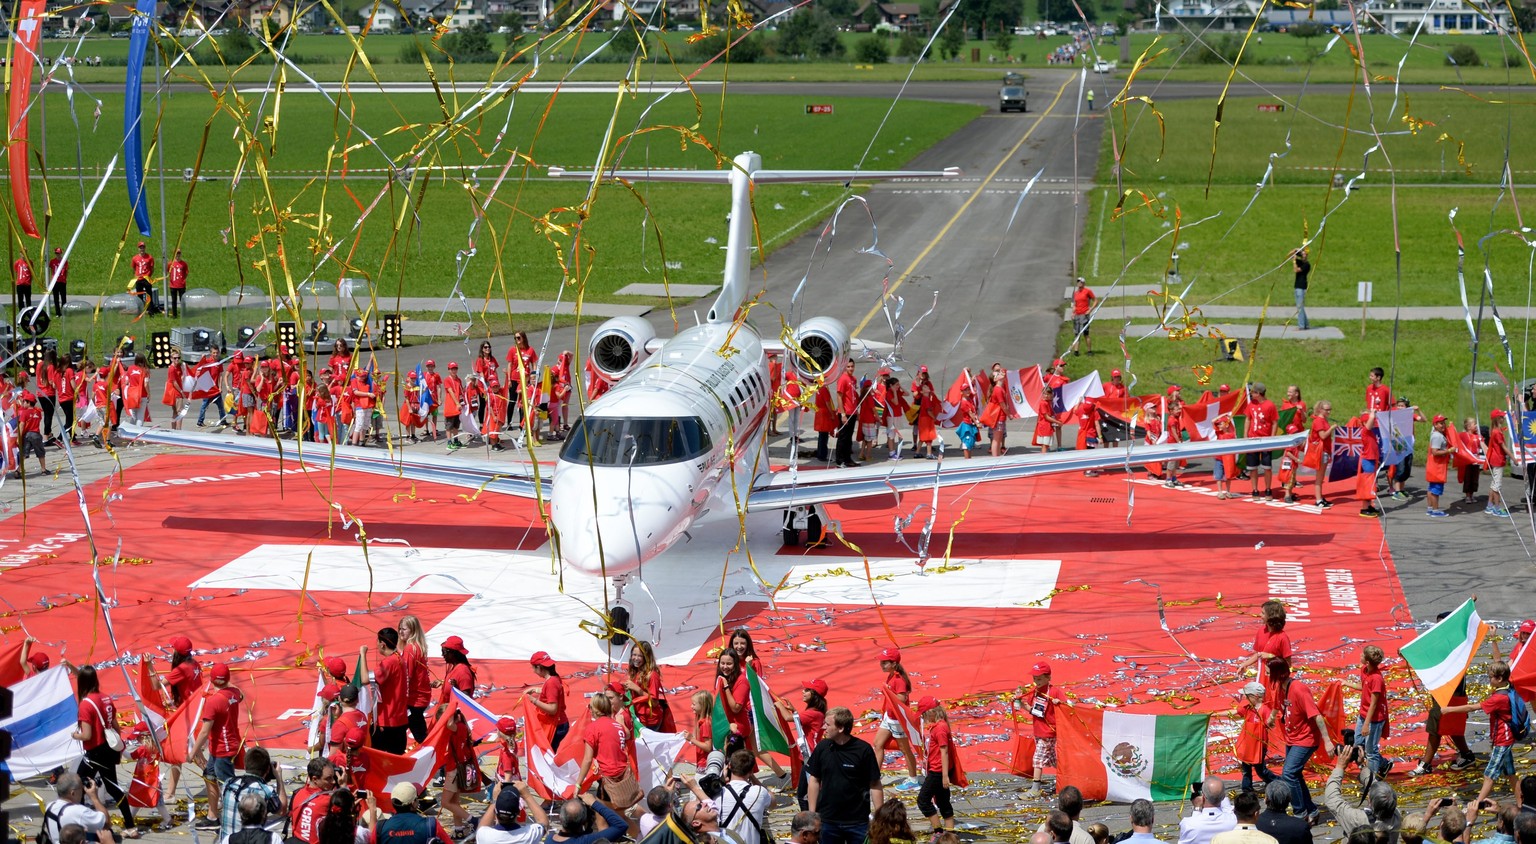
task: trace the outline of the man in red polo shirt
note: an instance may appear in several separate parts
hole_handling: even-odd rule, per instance
[[[398,651],[399,637],[398,630],[392,626],[379,629],[377,641],[380,658],[373,670],[373,679],[379,690],[379,700],[375,713],[375,723],[372,733],[372,747],[382,751],[395,754],[404,754],[407,746],[407,726],[408,722],[405,661]]]
[[[218,829],[220,813],[218,796],[226,782],[234,777],[234,758],[244,743],[240,730],[239,706],[244,697],[239,689],[231,685],[231,673],[228,664],[216,663],[210,669],[212,688],[207,691],[201,710],[201,725],[189,758],[193,763],[203,767],[205,781],[216,784],[209,787],[208,815],[198,821],[195,826],[199,829]]]
[[[1262,383],[1257,382],[1250,386],[1250,398],[1247,406],[1248,420],[1247,436],[1257,438],[1273,436],[1278,418],[1277,408],[1266,396],[1266,386]],[[1245,462],[1250,471],[1252,486],[1252,497],[1259,498],[1259,475],[1263,475],[1265,482],[1264,497],[1273,495],[1273,451],[1248,452]]]
[[[51,298],[55,316],[61,315],[63,306],[67,303],[67,284],[69,265],[63,257],[63,249],[57,246],[54,250],[54,256],[47,265],[47,281],[51,286]]]
[[[848,467],[860,465],[853,460],[852,447],[854,437],[858,424],[858,383],[854,373],[855,363],[849,359],[837,382],[837,395],[840,417],[836,435],[835,462],[838,467]]]

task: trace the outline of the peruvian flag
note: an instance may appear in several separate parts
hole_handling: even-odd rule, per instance
[[[1195,439],[1210,440],[1215,438],[1214,425],[1217,419],[1224,416],[1230,418],[1246,405],[1246,392],[1239,390],[1203,403],[1183,406],[1184,431],[1197,431]]]
[[[924,756],[926,752],[923,748],[923,739],[925,734],[920,721],[913,713],[909,706],[905,703],[893,692],[889,686],[882,686],[882,690],[886,703],[886,709],[894,714],[895,718],[900,722],[909,739],[914,752],[920,758]]]
[[[1044,384],[1041,368],[1037,365],[1023,369],[1009,370],[1007,375],[1008,397],[1011,403],[1011,414],[1012,418],[1032,419],[1039,415],[1036,406],[1039,401]]]
[[[957,424],[953,420],[962,399],[962,388],[969,385],[972,391],[971,401],[978,413],[991,391],[985,380],[972,374],[969,368],[964,368],[954,381],[942,399],[942,409],[937,421],[952,426]]]
[[[164,694],[156,680],[155,674],[148,657],[143,655],[140,659],[139,686],[140,697],[144,706],[158,714],[162,720],[170,714],[167,709],[164,702]]]
[[[365,761],[366,769],[357,772],[357,785],[373,793],[381,807],[389,806],[392,788],[403,782],[411,783],[419,788],[429,782],[448,756],[447,747],[449,736],[448,728],[458,711],[457,699],[450,699],[445,710],[432,726],[424,740],[408,755],[396,755],[365,746],[358,751]]]
[[[546,800],[567,799],[574,796],[591,783],[578,783],[584,746],[584,728],[588,718],[582,717],[572,722],[558,752],[552,749],[554,726],[540,710],[525,697],[524,733],[525,765],[530,786]],[[596,779],[595,767],[590,778]]]
[[[183,376],[182,381],[182,391],[191,399],[198,400],[216,397],[220,393],[218,385],[218,373],[221,366],[216,362],[204,362],[198,364],[190,373]]]

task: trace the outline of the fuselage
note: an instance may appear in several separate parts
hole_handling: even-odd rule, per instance
[[[758,464],[771,397],[766,355],[759,337],[748,326],[708,323],[683,330],[647,359],[640,368],[591,403],[573,426],[553,473],[550,508],[561,560],[579,571],[598,576],[620,576],[635,570],[682,538],[692,524],[714,508],[738,509],[737,494],[743,504],[755,474],[767,468]]]

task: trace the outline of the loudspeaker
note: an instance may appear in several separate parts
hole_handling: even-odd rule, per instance
[[[1240,343],[1238,340],[1231,338],[1224,338],[1221,340],[1223,355],[1223,360],[1230,361],[1243,360],[1243,355]]]

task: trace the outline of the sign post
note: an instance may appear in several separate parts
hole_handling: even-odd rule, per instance
[[[1372,301],[1373,283],[1369,281],[1359,281],[1357,289],[1357,299],[1361,303],[1362,307],[1361,339],[1364,340],[1366,335],[1366,327],[1367,305]]]

